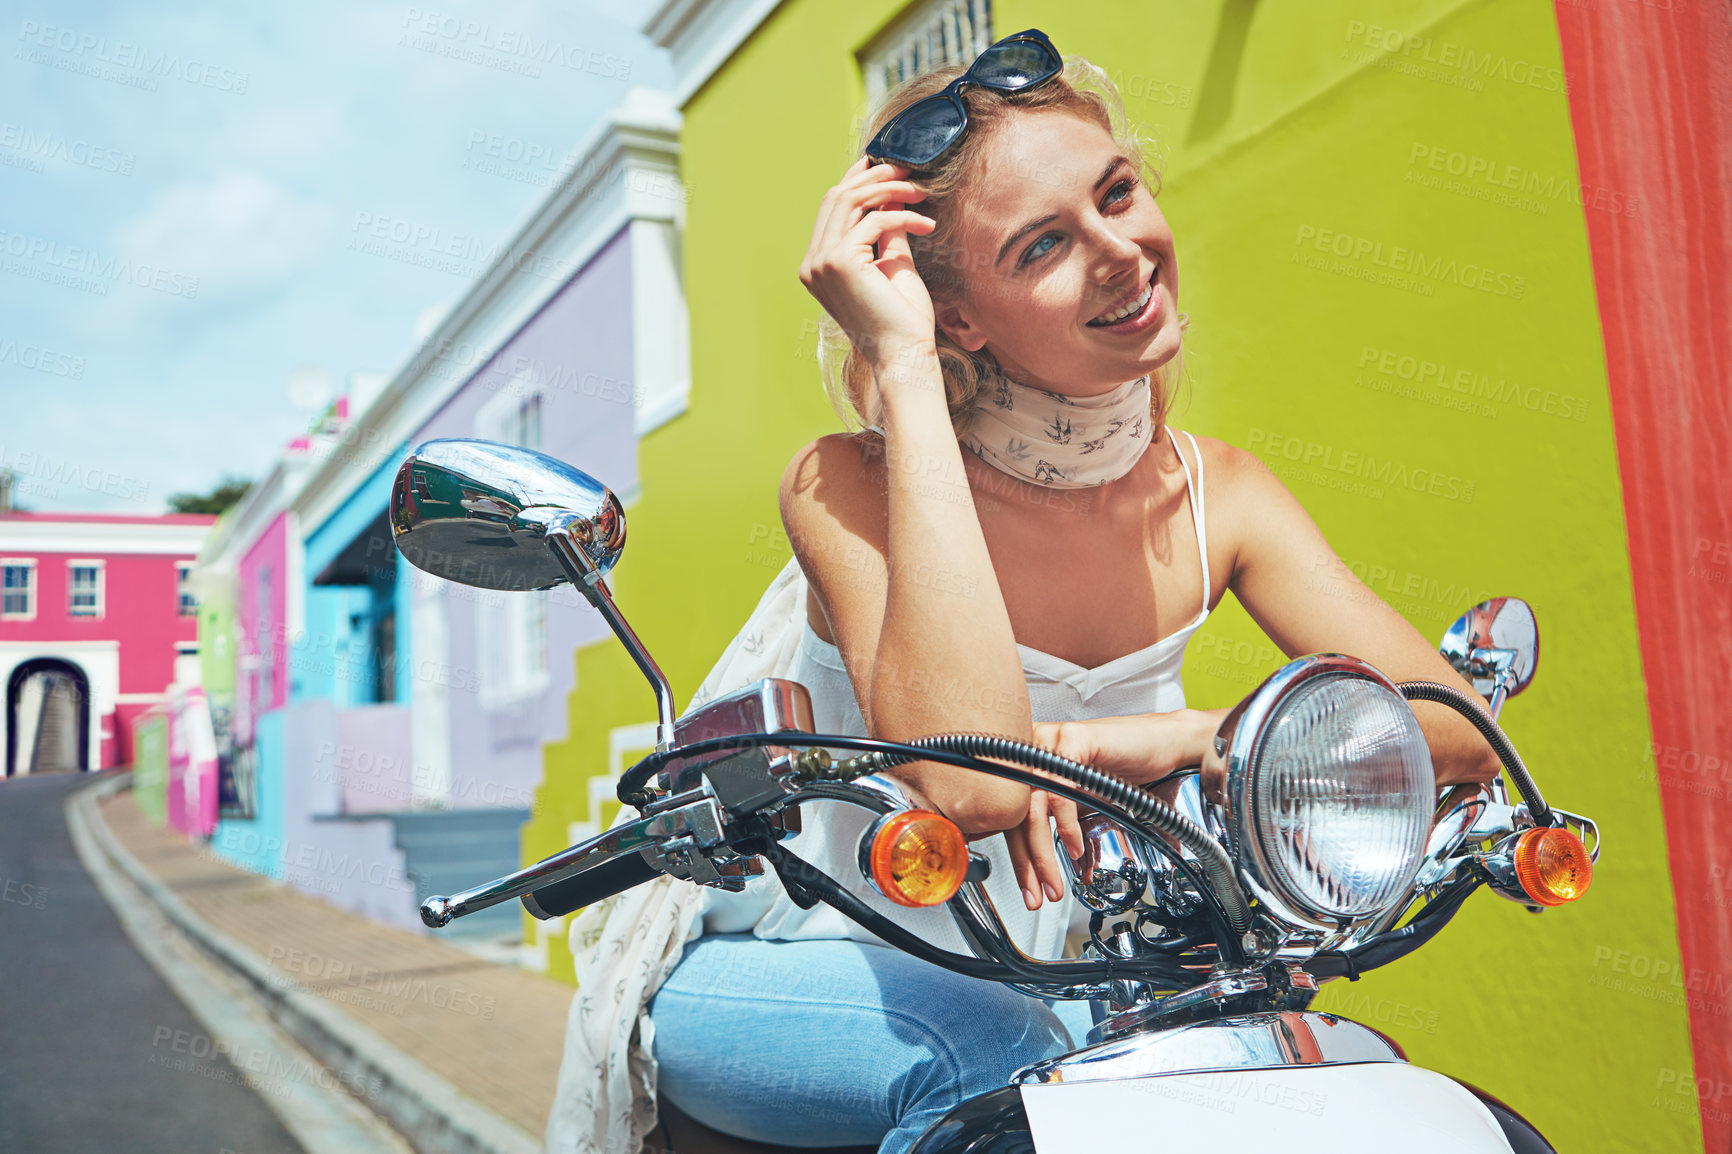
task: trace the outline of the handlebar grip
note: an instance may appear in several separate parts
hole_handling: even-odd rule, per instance
[[[541,920],[555,918],[608,898],[659,876],[661,872],[646,861],[640,853],[631,853],[595,868],[583,871],[573,876],[523,895],[522,904],[532,915]]]

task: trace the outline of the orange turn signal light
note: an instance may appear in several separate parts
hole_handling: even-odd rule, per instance
[[[964,881],[969,863],[966,840],[959,828],[947,818],[932,811],[916,809],[885,815],[869,830],[870,844],[865,863],[874,886],[890,900],[904,906],[925,907],[941,904],[954,896]]]
[[[1513,864],[1518,882],[1531,900],[1542,906],[1557,906],[1581,898],[1589,888],[1592,877],[1592,859],[1582,839],[1572,831],[1564,828],[1535,829],[1521,835],[1513,851]]]

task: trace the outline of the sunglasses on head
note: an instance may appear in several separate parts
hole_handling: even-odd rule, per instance
[[[986,48],[963,74],[938,93],[915,102],[890,121],[872,140],[864,152],[870,158],[916,168],[928,166],[959,141],[969,127],[966,109],[958,94],[965,87],[971,85],[1008,93],[1030,89],[1048,81],[1062,71],[1063,62],[1049,38],[1036,28],[1005,37]]]

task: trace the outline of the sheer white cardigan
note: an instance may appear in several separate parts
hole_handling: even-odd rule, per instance
[[[578,988],[569,1010],[565,1050],[545,1137],[549,1154],[640,1154],[645,1137],[655,1127],[656,1064],[652,1055],[653,1025],[645,1007],[677,963],[687,942],[700,936],[708,890],[664,876],[582,910],[572,921],[569,938]],[[805,617],[807,582],[797,562],[791,559],[769,586],[758,605],[696,692],[687,712],[765,677],[782,676],[793,666]],[[623,807],[614,824],[634,818],[636,812]]]

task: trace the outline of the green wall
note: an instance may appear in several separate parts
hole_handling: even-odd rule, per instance
[[[235,614],[233,601],[234,589],[232,581],[224,581],[219,585],[213,581],[200,599],[197,623],[202,686],[214,703],[219,696],[225,701],[232,700],[236,676]]]
[[[1544,0],[1461,3],[1048,2],[1003,0],[994,9],[999,34],[1033,25],[1109,70],[1165,156],[1162,205],[1178,239],[1182,307],[1192,319],[1174,425],[1254,450],[1289,483],[1347,562],[1429,639],[1484,594],[1520,594],[1536,607],[1544,641],[1539,677],[1503,719],[1554,803],[1598,818],[1608,849],[1586,902],[1539,917],[1482,894],[1430,948],[1383,972],[1327,989],[1320,1001],[1390,1033],[1420,1062],[1487,1087],[1533,1119],[1564,1150],[1700,1150],[1693,1099],[1665,1092],[1691,1076],[1684,992],[1640,973],[1680,973],[1659,804],[1642,756],[1649,743],[1598,320],[1555,24]],[[682,165],[690,200],[684,253],[694,369],[692,412],[648,436],[640,449],[644,497],[631,511],[631,545],[613,583],[617,598],[685,701],[789,553],[776,528],[775,481],[798,445],[834,428],[813,356],[817,307],[795,277],[819,198],[847,165],[862,97],[853,55],[901,5],[788,0],[687,106]],[[589,777],[606,770],[609,730],[654,718],[649,691],[616,644],[581,651],[568,742],[548,748],[548,776],[523,844],[528,861],[567,845],[570,822],[609,818],[588,812]],[[1187,695],[1199,707],[1233,703],[1281,661],[1230,597],[1190,646]],[[571,978],[561,927],[546,938],[549,972]],[[799,147],[763,155],[764,122]],[[1598,210],[1639,211],[1602,195]]]
[[[139,716],[132,725],[132,773],[130,794],[135,805],[152,824],[161,825],[166,822],[166,791],[168,775],[167,714],[159,712],[149,712]]]

